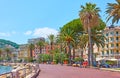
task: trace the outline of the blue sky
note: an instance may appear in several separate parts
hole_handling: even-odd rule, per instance
[[[102,19],[105,21],[106,15],[105,16],[105,12],[107,5],[107,3],[113,3],[116,1],[114,0],[0,0],[0,39],[3,39],[10,40],[19,44],[23,44],[28,42],[26,41],[30,38],[43,37],[48,38],[46,37],[50,34],[57,34],[57,33],[59,30],[59,28],[66,24],[68,22],[74,19],[79,18],[79,14],[80,8],[81,5],[85,5],[86,2],[91,2],[97,4],[97,5],[101,10],[100,14]],[[109,26],[109,23],[108,24]]]

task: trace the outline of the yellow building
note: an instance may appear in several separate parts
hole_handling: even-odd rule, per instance
[[[117,27],[111,26],[110,27],[106,27],[103,32],[107,39],[105,42],[105,46],[101,48],[101,54],[100,52],[101,57],[111,58],[115,58],[116,56],[120,56],[120,27],[116,26]]]
[[[29,51],[27,45],[28,44],[23,44],[25,45],[20,45],[19,49],[19,53],[18,58],[23,60],[28,58],[29,57],[30,57]]]

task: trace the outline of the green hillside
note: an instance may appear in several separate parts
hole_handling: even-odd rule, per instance
[[[19,45],[14,42],[8,40],[0,39],[0,48],[4,48],[6,44],[7,45],[11,45],[13,47],[17,49],[19,48]]]

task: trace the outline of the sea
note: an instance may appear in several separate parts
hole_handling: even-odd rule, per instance
[[[3,73],[11,72],[12,71],[12,67],[10,66],[1,66],[0,64],[0,74],[5,74]]]

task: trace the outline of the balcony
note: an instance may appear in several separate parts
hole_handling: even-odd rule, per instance
[[[110,55],[108,54],[105,54],[103,55],[100,56],[106,57]]]
[[[114,43],[116,41],[114,40],[110,40],[109,43]]]
[[[114,54],[109,54],[109,56],[114,56]]]
[[[120,42],[120,40],[115,40],[115,42]]]
[[[115,49],[115,47],[109,47],[109,49]]]
[[[101,50],[103,51],[108,50],[110,49],[108,48],[102,48]]]

